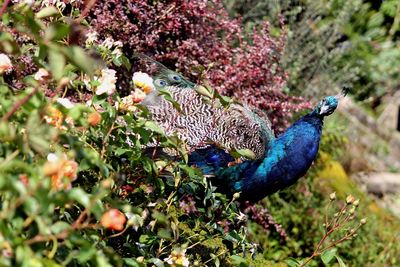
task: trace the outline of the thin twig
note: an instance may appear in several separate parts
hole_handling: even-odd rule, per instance
[[[78,23],[80,23],[88,14],[91,8],[95,5],[96,1],[97,0],[89,0],[84,2],[86,2],[86,3],[85,7],[81,14],[75,21]]]
[[[3,4],[0,10],[0,18],[1,18],[7,7],[10,1],[11,0],[6,0]]]
[[[11,116],[23,105],[26,103],[38,92],[39,88],[37,87],[35,87],[33,91],[23,98],[16,103],[14,105],[2,118],[2,121],[8,121]]]

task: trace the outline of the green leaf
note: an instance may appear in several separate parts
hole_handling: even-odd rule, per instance
[[[112,267],[112,266],[109,262],[108,258],[104,255],[102,251],[99,251],[96,255],[96,266],[103,267]]]
[[[335,256],[338,262],[340,267],[346,267],[345,263],[343,261],[340,256],[336,255]]]
[[[49,52],[49,63],[52,74],[55,79],[58,80],[61,78],[62,78],[65,65],[66,65],[66,60],[64,55],[59,52],[54,50],[55,49],[50,49]]]
[[[244,258],[237,255],[231,255],[230,257],[234,266],[245,267],[249,266],[247,262]]]
[[[37,13],[36,14],[36,18],[40,18],[38,19],[49,17],[55,16],[59,16],[60,14],[59,10],[55,7],[53,6],[49,6],[44,8]]]
[[[285,260],[286,264],[290,267],[296,267],[300,265],[302,263],[297,260],[293,258],[287,258],[289,259]]]
[[[152,258],[151,261],[156,267],[162,267],[166,266],[164,264],[164,262],[157,258]]]
[[[337,250],[338,249],[329,249],[331,250],[327,250],[322,253],[321,258],[323,262],[325,265],[329,264],[330,261],[335,257]]]
[[[151,121],[146,121],[144,126],[148,129],[160,134],[164,134],[164,132],[155,122]]]
[[[74,188],[70,190],[69,193],[70,198],[74,199],[76,201],[84,206],[85,208],[89,206],[90,200],[89,196],[88,195],[83,189],[79,188]]]
[[[71,225],[69,223],[62,221],[58,221],[56,222],[50,226],[50,229],[52,233],[57,234],[71,228]]]
[[[56,24],[52,24],[48,29],[46,29],[44,38],[47,40],[56,41],[56,40],[60,40],[66,37],[67,37],[70,32],[70,26],[64,23],[54,23]]]
[[[214,91],[210,89],[203,86],[197,86],[195,89],[198,93],[209,98],[213,98],[214,96]]]
[[[131,267],[139,267],[144,266],[143,264],[139,264],[135,259],[129,258],[123,258],[124,264],[125,265]]]
[[[245,158],[254,160],[256,156],[255,156],[254,152],[249,149],[240,149],[236,150],[239,155],[245,157]]]
[[[158,237],[165,239],[171,239],[172,235],[171,237],[171,231],[168,229],[163,228],[159,229],[157,233]]]
[[[84,246],[83,247],[79,249],[79,254],[78,252],[77,258],[80,263],[84,263],[90,260],[96,253],[96,249],[94,247]]]
[[[69,60],[79,68],[83,71],[89,75],[93,73],[97,65],[95,61],[88,55],[85,53],[84,49],[81,48],[77,46],[70,46],[72,47],[65,48],[64,52]]]

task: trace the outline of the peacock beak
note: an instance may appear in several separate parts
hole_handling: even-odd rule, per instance
[[[320,109],[319,114],[322,115],[327,113],[330,108],[329,106],[325,105],[321,106]]]

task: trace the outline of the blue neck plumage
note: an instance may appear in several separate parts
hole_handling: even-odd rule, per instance
[[[311,165],[317,154],[323,122],[323,117],[318,115],[318,111],[314,111],[302,117],[277,138],[270,143],[269,152],[261,162],[245,162],[242,164],[221,171],[220,175],[224,176],[228,179],[232,179],[232,192],[240,192],[243,199],[255,201],[262,199],[266,196],[286,187],[296,182],[299,178],[303,176]]]

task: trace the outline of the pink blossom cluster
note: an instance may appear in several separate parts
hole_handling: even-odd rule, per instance
[[[266,112],[271,120],[274,127],[278,132],[284,128],[292,113],[310,107],[302,98],[289,96],[282,91],[286,84],[288,74],[279,66],[286,39],[286,33],[282,19],[280,37],[274,39],[269,32],[269,25],[266,21],[260,29],[254,29],[252,34],[246,35],[239,19],[231,19],[220,0],[212,1],[201,0],[197,1],[185,0],[170,1],[122,0],[111,0],[109,1],[98,1],[90,14],[91,26],[102,36],[111,36],[116,40],[121,40],[124,44],[124,54],[144,53],[172,68],[177,68],[186,76],[195,81],[199,78],[199,72],[195,70],[202,66],[206,67],[205,77],[211,85],[225,95],[233,96]],[[124,78],[119,79],[122,84]]]

